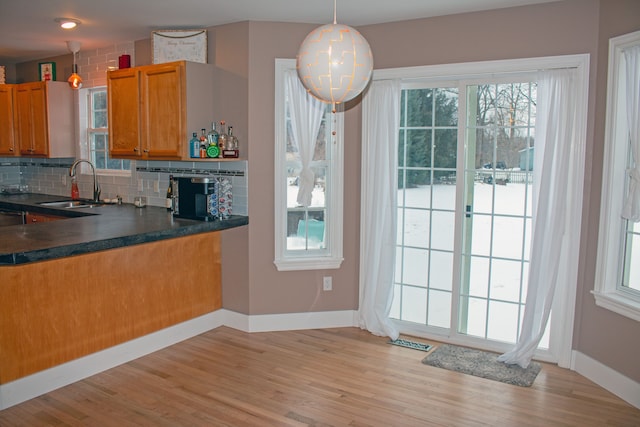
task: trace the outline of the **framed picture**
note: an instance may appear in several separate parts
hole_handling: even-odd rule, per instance
[[[194,62],[207,63],[207,30],[197,29],[199,30],[158,30],[152,32],[152,55],[154,64],[181,60],[185,60]]]
[[[56,66],[55,62],[43,62],[39,64],[39,75],[41,81],[46,81],[48,80],[55,81],[56,77]]]

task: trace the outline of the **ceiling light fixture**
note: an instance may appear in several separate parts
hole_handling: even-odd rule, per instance
[[[69,51],[73,53],[73,64],[72,73],[67,81],[72,89],[80,89],[82,86],[82,80],[77,72],[76,55],[79,52],[81,44],[79,41],[66,41]]]
[[[55,22],[59,23],[62,28],[65,29],[72,29],[74,28],[81,23],[79,20],[71,18],[57,18],[56,17]]]
[[[346,102],[354,98],[362,92],[369,82],[373,68],[373,56],[369,45],[365,38],[356,30],[346,25],[337,24],[336,17],[336,0],[334,0],[334,19],[333,24],[327,24],[317,28],[307,35],[299,49],[297,57],[297,70],[299,78],[306,89],[315,97],[326,103],[336,104]]]

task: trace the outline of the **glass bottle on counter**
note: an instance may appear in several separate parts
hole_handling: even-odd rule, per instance
[[[208,140],[208,144],[211,145],[215,144],[216,145],[218,144],[219,134],[216,129],[216,123],[214,120],[212,123],[211,130],[208,134],[207,136]]]
[[[189,143],[190,153],[190,157],[193,158],[199,158],[200,156],[200,142],[196,132],[193,132],[192,138]]]
[[[228,140],[227,140],[225,149],[228,150],[233,150],[237,149],[237,139],[238,138],[233,135],[233,127],[229,125],[228,130]]]
[[[167,210],[167,211],[172,212],[173,210],[173,175],[169,175],[169,182],[166,194],[166,199],[165,203]]]
[[[72,176],[74,177],[71,177],[71,196],[72,200],[79,200],[79,190],[76,176]]]
[[[206,152],[208,144],[207,142],[207,138],[206,129],[204,128],[200,130],[202,131],[201,135],[199,139],[200,146],[199,157],[202,158],[206,158],[207,156]]]
[[[220,124],[220,130],[219,134],[218,145],[220,152],[221,154],[225,148],[228,139],[228,135],[226,133],[225,125],[225,121],[221,121]]]

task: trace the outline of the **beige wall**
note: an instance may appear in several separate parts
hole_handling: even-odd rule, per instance
[[[640,364],[637,356],[640,352],[640,323],[607,310],[596,306],[593,295],[589,292],[594,289],[601,190],[602,159],[605,148],[604,143],[607,87],[608,46],[609,38],[640,30],[640,0],[601,0],[598,26],[599,32],[596,46],[597,58],[596,68],[591,68],[597,83],[591,89],[591,95],[595,97],[595,106],[591,105],[590,117],[593,117],[594,138],[588,141],[588,157],[585,200],[582,247],[578,284],[577,311],[575,319],[574,348],[596,360],[635,380],[640,382]]]
[[[609,36],[640,29],[640,2],[632,0],[568,0],[561,2],[361,27],[361,31],[371,44],[377,69],[420,65],[585,53],[591,54],[589,111],[583,231],[577,303],[576,330],[574,348],[631,378],[640,382],[640,371],[636,356],[640,351],[640,324],[596,307],[589,290],[593,289],[599,211],[606,75],[606,41]],[[246,301],[232,303],[246,313],[259,314],[354,309],[358,308],[360,148],[360,107],[358,103],[349,110],[345,122],[345,157],[344,262],[339,270],[278,272],[274,266],[273,209],[274,192],[273,150],[274,58],[295,58],[299,44],[314,25],[250,22],[249,27],[248,129],[249,147],[250,226],[248,233],[248,258],[249,272],[242,296]],[[321,283],[323,275],[333,275],[334,291],[323,293]],[[231,302],[225,298],[225,306]]]

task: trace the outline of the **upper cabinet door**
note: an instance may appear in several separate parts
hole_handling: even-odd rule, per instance
[[[178,63],[159,64],[153,67],[145,67],[141,73],[141,102],[143,119],[142,134],[143,148],[150,158],[180,158],[185,131],[186,113],[185,96],[185,65],[183,61]]]
[[[19,154],[19,149],[16,147],[14,133],[14,111],[13,107],[14,89],[14,85],[3,84],[5,85],[0,85],[0,155],[7,156],[15,156]]]
[[[0,129],[1,138],[0,147],[0,154],[9,146],[4,141],[8,132],[13,132],[15,150],[24,156],[33,157],[66,158],[76,156],[76,144],[74,126],[73,92],[66,82],[43,81],[11,85],[13,89],[13,101],[11,105],[7,94],[0,88]],[[13,128],[8,121],[5,127],[5,111],[13,107]]]
[[[47,107],[48,103],[47,98],[48,95],[45,82],[33,84],[31,91],[31,107],[33,130],[33,139],[32,143],[34,155],[48,156],[49,152],[49,133],[48,114]]]
[[[20,148],[20,153],[29,156],[44,156],[48,155],[48,130],[46,92],[46,87],[44,82],[37,82],[17,85],[15,89],[15,101],[14,105],[15,111],[15,133],[16,139]]]
[[[141,135],[139,75],[139,71],[133,68],[110,71],[108,77],[108,111],[110,151],[114,157],[139,157],[143,156],[141,141]]]

